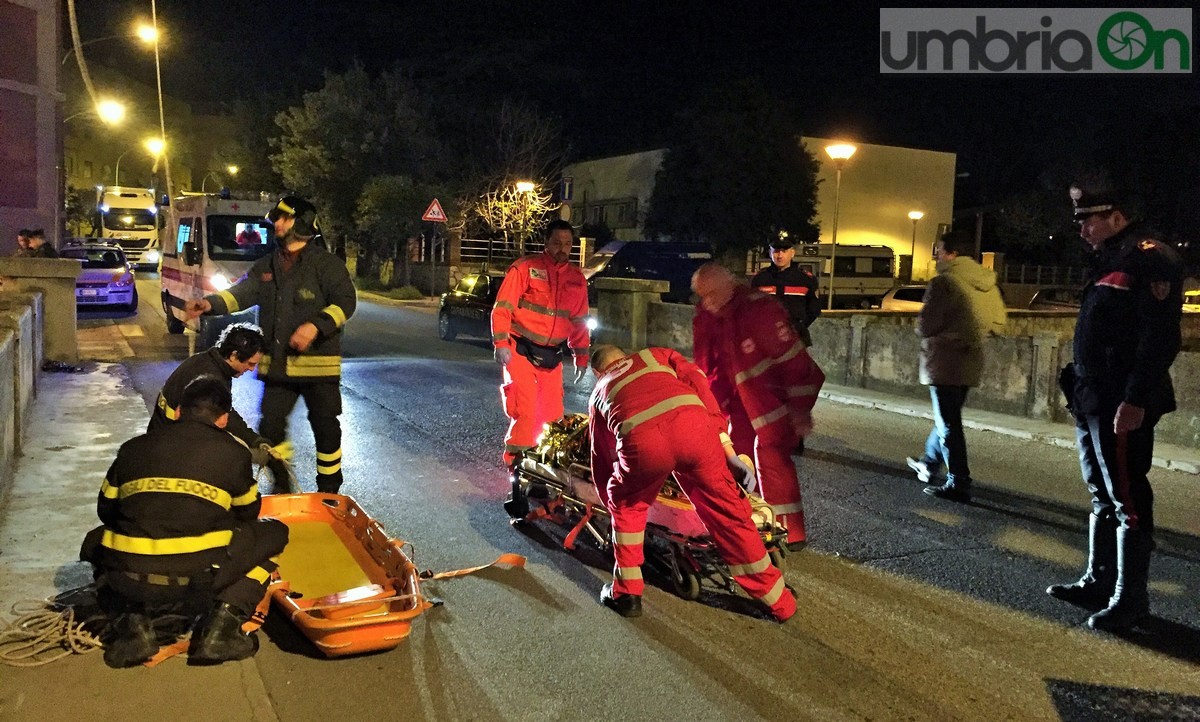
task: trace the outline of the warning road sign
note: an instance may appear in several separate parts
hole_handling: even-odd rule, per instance
[[[422,216],[422,221],[441,222],[447,222],[447,217],[439,202],[435,197]]]

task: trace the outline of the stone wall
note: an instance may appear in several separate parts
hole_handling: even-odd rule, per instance
[[[39,376],[43,356],[42,349],[44,309],[44,300],[42,294],[0,293],[0,498],[7,491],[16,463],[16,458],[22,452],[22,439],[28,424]]]

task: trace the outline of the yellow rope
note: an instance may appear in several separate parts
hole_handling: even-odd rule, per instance
[[[102,647],[99,637],[86,629],[86,626],[103,617],[99,616],[80,621],[76,620],[74,607],[47,600],[43,601],[29,600],[15,603],[11,611],[18,618],[10,623],[0,618],[0,664],[17,667],[32,667],[44,665],[72,654],[86,654]]]

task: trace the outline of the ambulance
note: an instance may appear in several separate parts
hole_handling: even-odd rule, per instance
[[[160,277],[162,304],[169,334],[181,334],[187,327],[199,334],[201,347],[211,346],[221,328],[233,322],[244,321],[257,322],[256,307],[223,318],[202,317],[188,320],[184,307],[187,302],[227,289],[243,277],[255,261],[271,253],[275,245],[273,224],[264,217],[273,205],[263,201],[222,198],[215,194],[186,194],[174,201],[171,234],[163,245]]]

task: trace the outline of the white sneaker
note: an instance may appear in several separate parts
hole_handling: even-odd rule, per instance
[[[932,473],[927,463],[921,460],[911,457],[906,457],[907,466],[916,473],[917,479],[923,483],[930,483]]]

